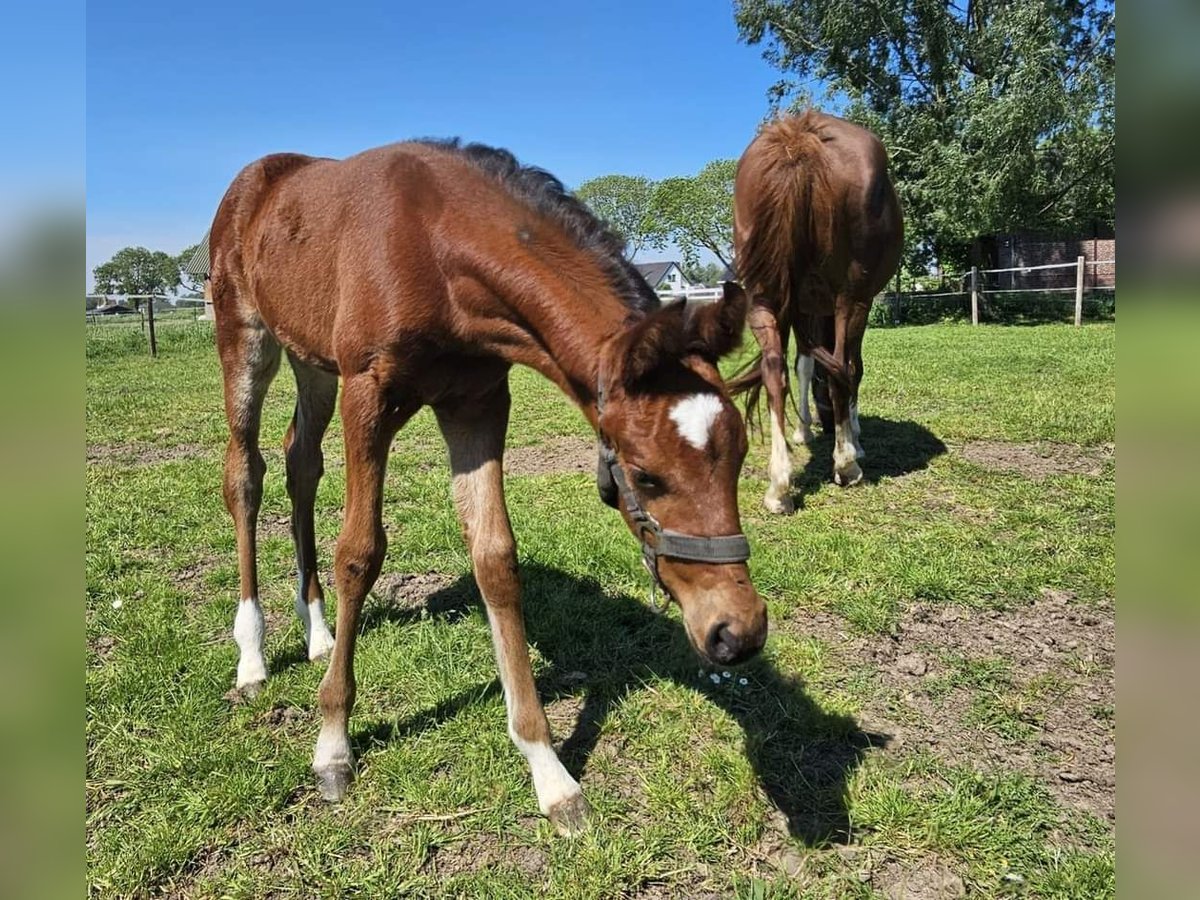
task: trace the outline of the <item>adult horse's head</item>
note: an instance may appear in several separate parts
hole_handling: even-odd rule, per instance
[[[762,648],[768,631],[765,605],[752,585],[746,563],[750,552],[742,533],[737,499],[738,479],[747,450],[747,438],[742,418],[731,402],[715,363],[740,342],[748,303],[740,287],[728,283],[723,300],[691,310],[678,302],[651,312],[617,337],[606,350],[601,371],[599,423],[602,445],[598,475],[602,499],[619,509],[643,546],[643,555],[652,577],[680,605],[688,638],[699,655],[711,663],[728,666],[748,659]]]

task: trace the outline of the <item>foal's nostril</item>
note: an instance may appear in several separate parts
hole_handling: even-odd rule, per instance
[[[706,649],[711,658],[723,664],[728,664],[738,661],[743,655],[743,641],[724,623],[719,623],[709,632]]]

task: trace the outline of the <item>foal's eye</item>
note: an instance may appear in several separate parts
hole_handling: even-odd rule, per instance
[[[634,484],[637,488],[650,491],[662,489],[662,481],[657,477],[643,470],[636,469],[632,472]]]

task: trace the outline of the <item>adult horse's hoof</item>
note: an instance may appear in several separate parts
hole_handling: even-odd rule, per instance
[[[316,777],[318,791],[324,800],[331,803],[338,803],[343,800],[353,779],[353,769],[347,764],[333,764],[319,768],[314,766],[313,770]]]
[[[834,477],[835,482],[838,486],[845,487],[850,487],[858,484],[863,481],[863,473],[861,468],[856,462],[852,462],[848,467],[840,471],[836,471]]]
[[[310,661],[314,661],[324,658],[328,658],[331,654],[334,647],[334,640],[332,636],[325,632],[316,634],[311,641],[308,648],[308,657]]]
[[[780,515],[791,515],[794,511],[794,505],[792,499],[788,496],[777,498],[768,496],[764,498],[764,505],[766,509],[772,513]]]
[[[793,434],[793,442],[799,444],[811,444],[814,440],[814,436],[810,427],[802,424],[796,428]]]
[[[561,836],[570,837],[577,836],[586,830],[588,826],[588,821],[591,811],[589,805],[581,793],[562,799],[548,810],[547,815],[552,824]]]

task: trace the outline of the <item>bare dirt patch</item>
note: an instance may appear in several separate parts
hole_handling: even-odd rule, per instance
[[[969,764],[983,770],[1018,770],[1037,778],[1062,804],[1089,811],[1103,821],[1115,823],[1115,617],[1111,599],[1095,604],[1079,603],[1070,592],[1047,588],[1028,605],[1005,611],[917,605],[888,636],[854,636],[840,617],[826,612],[800,613],[782,627],[819,637],[835,649],[849,677],[864,667],[873,672],[873,698],[864,704],[860,727],[892,735],[888,748],[924,748],[955,765]]]
[[[506,449],[504,459],[504,474],[517,476],[577,473],[591,473],[595,471],[597,460],[596,442],[579,437],[565,436],[552,439],[538,445]]]
[[[431,596],[450,587],[457,580],[451,576],[435,572],[426,573],[388,573],[380,575],[372,591],[376,598],[389,606],[401,609],[416,610],[424,608]]]
[[[85,459],[88,465],[104,464],[126,466],[145,466],[203,457],[209,454],[209,448],[203,445],[187,443],[168,447],[139,444],[96,444],[87,446]]]
[[[915,869],[907,869],[895,862],[889,861],[871,872],[872,885],[886,900],[953,900],[966,895],[965,885],[959,876],[935,861],[927,863]]]
[[[1071,444],[1041,443],[1019,443],[988,441],[971,441],[959,448],[960,455],[971,462],[989,469],[1016,472],[1037,480],[1053,475],[1074,474],[1097,476],[1102,474],[1105,463],[1114,457],[1114,445],[1108,444],[1098,447],[1083,447]]]
[[[505,868],[514,869],[532,883],[541,882],[548,864],[547,854],[539,848],[514,842],[492,832],[462,833],[462,840],[452,840],[433,849],[425,865],[441,879],[465,873],[472,873],[495,868]]]
[[[92,659],[89,664],[97,666],[102,665],[107,662],[118,643],[117,638],[110,634],[101,634],[89,642],[88,646],[92,654]]]

